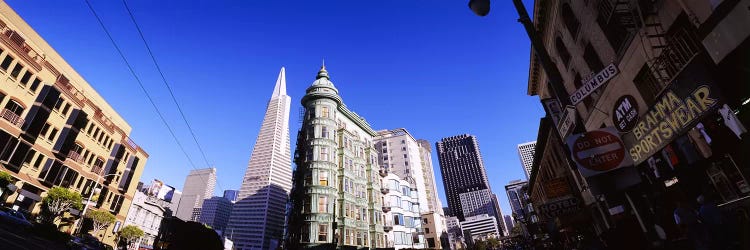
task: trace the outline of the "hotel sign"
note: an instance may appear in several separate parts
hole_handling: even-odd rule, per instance
[[[579,103],[594,91],[596,90],[609,80],[618,74],[619,72],[618,68],[613,63],[607,66],[593,77],[584,83],[584,85],[571,94],[569,98],[572,104],[575,105]]]
[[[680,93],[673,89],[666,90],[664,93],[641,119],[627,136],[629,146],[628,150],[636,165],[642,162],[672,141],[691,127],[706,114],[716,107],[718,102],[718,95],[712,91],[709,85],[699,85],[688,92]]]
[[[567,198],[561,199],[556,201],[550,202],[540,205],[538,210],[538,214],[545,218],[553,218],[574,213],[580,211],[579,199],[575,197],[569,196]]]

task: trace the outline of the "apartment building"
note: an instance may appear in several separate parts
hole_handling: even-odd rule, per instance
[[[116,237],[113,229],[120,226],[124,221],[149,154],[128,137],[132,128],[83,77],[76,72],[54,49],[5,3],[0,2],[0,108],[0,171],[7,172],[14,178],[13,185],[18,189],[1,201],[14,209],[36,215],[41,211],[41,201],[48,189],[58,186],[71,189],[87,197],[96,187],[102,190],[92,200],[84,203],[92,210],[107,210],[117,217],[111,228],[102,231],[100,236],[105,243],[112,245]],[[63,220],[59,225],[61,231],[71,232],[77,229],[70,220]],[[74,210],[68,217],[78,216]]]

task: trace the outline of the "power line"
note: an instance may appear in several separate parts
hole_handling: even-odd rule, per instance
[[[126,1],[127,0],[122,0],[123,3],[141,39],[147,50],[149,55],[161,77],[162,80],[168,91],[182,118],[186,125],[204,160],[207,166],[210,167],[210,164],[207,158],[205,153],[200,144],[181,107],[178,102],[161,68],[157,62],[153,53],[144,36],[142,31]]]
[[[88,7],[104,31],[110,41],[116,50],[134,78],[156,112],[158,116],[168,130],[170,134],[175,141],[179,148],[185,156],[190,164],[195,171],[197,168],[187,152],[183,146],[180,142],[173,130],[169,125],[160,110],[155,103],[153,99],[144,86],[141,80],[137,75],[135,71],[130,63],[126,58],[124,54],[120,48],[114,40],[111,34],[104,24],[102,20],[93,7],[89,1],[90,0],[85,0]],[[219,183],[217,177],[217,183],[221,187]],[[208,182],[205,179],[204,182]]]

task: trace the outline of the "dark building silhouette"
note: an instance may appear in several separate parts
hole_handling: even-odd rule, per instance
[[[448,206],[449,210],[445,213],[459,218],[460,222],[464,220],[464,216],[460,198],[461,193],[483,189],[490,189],[490,187],[482,160],[478,143],[476,137],[472,135],[466,134],[444,138],[436,143],[437,152],[445,191],[448,201]]]

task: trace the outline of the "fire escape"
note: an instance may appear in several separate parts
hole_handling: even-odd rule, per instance
[[[646,57],[649,69],[658,84],[659,90],[664,89],[700,51],[700,45],[696,37],[695,31],[685,18],[685,25],[677,20],[674,21],[670,29],[666,30],[658,14],[658,7],[655,0],[639,0],[637,6],[638,11],[643,27],[638,35],[643,45],[643,50]]]

